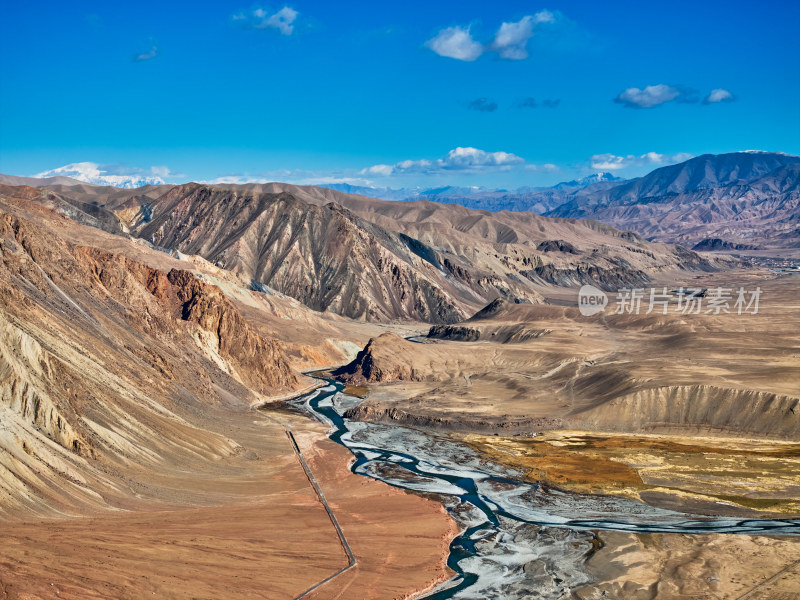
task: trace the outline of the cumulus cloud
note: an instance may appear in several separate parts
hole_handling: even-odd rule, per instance
[[[435,36],[426,42],[426,46],[441,56],[469,62],[474,61],[487,52],[496,52],[499,58],[507,60],[522,60],[528,58],[528,42],[535,34],[537,25],[554,23],[558,20],[559,14],[546,10],[542,10],[534,14],[525,16],[516,22],[503,22],[495,34],[491,42],[482,43],[474,39],[469,27],[454,26],[443,29]]]
[[[484,51],[483,45],[473,39],[469,28],[464,28],[457,26],[441,30],[435,37],[427,41],[425,45],[437,54],[441,56],[469,62],[473,61],[480,57]]]
[[[153,45],[149,51],[133,55],[132,59],[135,62],[141,62],[151,60],[158,56],[158,49],[156,45]]]
[[[528,58],[527,43],[534,34],[534,26],[541,23],[552,23],[556,20],[553,12],[542,10],[531,16],[526,16],[517,22],[503,22],[497,32],[491,47],[501,58],[509,60],[521,60]]]
[[[633,155],[621,156],[608,153],[593,155],[590,160],[591,168],[595,170],[606,171],[612,171],[624,169],[631,167],[638,167],[657,166],[667,164],[673,164],[685,161],[693,157],[693,155],[686,153],[679,153],[671,155],[653,152],[649,152],[641,155]]]
[[[254,29],[273,29],[278,31],[282,35],[290,36],[293,32],[299,12],[285,5],[283,8],[273,13],[262,8],[257,8],[247,12],[240,12],[233,15],[232,20],[242,26]]]
[[[661,84],[647,86],[643,89],[635,88],[629,88],[620,93],[613,101],[629,108],[652,108],[673,101],[683,103],[692,103],[697,101],[697,92],[689,88],[680,86]]]
[[[69,177],[83,182],[98,185],[107,185],[129,189],[154,184],[165,184],[164,179],[174,175],[166,166],[153,166],[146,170],[140,168],[109,165],[102,166],[92,162],[81,162],[70,164],[33,175],[33,177],[42,178],[61,176]]]
[[[478,98],[468,103],[467,107],[472,110],[483,112],[493,112],[497,110],[498,104],[493,100],[486,98]]]
[[[392,165],[380,164],[361,170],[362,175],[380,176],[385,177],[410,173],[416,173],[431,174],[454,171],[471,173],[508,170],[515,166],[524,164],[524,159],[511,153],[503,152],[488,152],[472,147],[458,147],[448,152],[445,157],[433,160],[424,159],[416,160],[403,160]]]
[[[245,175],[225,175],[209,180],[203,180],[198,183],[213,185],[228,184],[234,184],[239,185],[249,183],[256,183],[261,184],[271,182],[267,179],[262,177],[253,177]]]
[[[155,176],[163,178],[166,178],[174,175],[168,167],[164,166],[154,166],[150,168],[150,172]]]
[[[367,168],[362,170],[362,174],[374,176],[385,177],[391,176],[394,171],[394,166],[386,164],[379,164]]]
[[[524,163],[524,159],[514,154],[500,151],[496,152],[486,152],[482,150],[471,147],[457,147],[449,152],[444,159],[437,160],[437,165],[445,169],[460,170],[504,169],[516,165]]]
[[[730,91],[720,88],[713,89],[703,101],[703,104],[726,103],[734,102],[736,98]]]

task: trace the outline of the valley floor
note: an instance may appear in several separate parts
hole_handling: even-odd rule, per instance
[[[149,509],[43,521],[4,522],[0,559],[0,599],[117,598],[139,599],[149,597],[184,599],[292,598],[349,564],[329,518],[319,502],[282,431],[259,415],[252,425],[266,435],[285,439],[281,452],[268,458],[282,466],[273,476],[260,481],[228,482],[237,489],[228,503],[215,506]],[[355,554],[358,565],[312,593],[309,598],[402,598],[449,576],[444,564],[449,540],[455,533],[453,523],[439,504],[350,473],[348,466],[353,457],[344,449],[324,437],[324,428],[300,417],[293,419],[295,435]]]

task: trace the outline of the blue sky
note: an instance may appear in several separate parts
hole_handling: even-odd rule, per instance
[[[628,177],[692,155],[754,149],[800,153],[800,48],[796,33],[800,4],[788,2],[562,2],[539,4],[524,2],[318,2],[302,0],[290,3],[182,2],[15,2],[4,6],[5,29],[0,45],[0,172],[33,176],[71,163],[92,162],[105,174],[141,174],[171,180],[281,180],[312,184],[338,180],[392,187],[447,184],[499,186],[544,185],[605,169]]]

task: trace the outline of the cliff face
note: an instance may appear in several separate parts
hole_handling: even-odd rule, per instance
[[[168,272],[157,270],[122,256],[98,249],[81,247],[74,251],[112,297],[123,303],[129,303],[140,285],[159,302],[165,313],[174,319],[191,324],[186,330],[200,350],[220,368],[254,391],[266,394],[275,389],[289,388],[297,384],[297,375],[289,366],[280,345],[274,340],[264,338],[251,327],[219,288],[204,282],[190,271],[173,269]],[[169,320],[159,322],[162,329],[167,331],[176,326]],[[138,324],[147,326],[146,321]]]

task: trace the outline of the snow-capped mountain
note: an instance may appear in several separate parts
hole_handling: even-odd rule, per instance
[[[552,189],[559,189],[582,188],[596,183],[605,182],[613,182],[622,181],[622,178],[616,176],[609,172],[598,172],[579,179],[559,183],[552,187]]]
[[[107,185],[120,188],[131,189],[149,185],[157,185],[165,183],[164,179],[155,172],[161,169],[152,167],[150,174],[138,172],[122,173],[112,173],[107,168],[92,162],[81,162],[70,164],[34,175],[35,178],[68,177],[83,182],[95,185]]]

